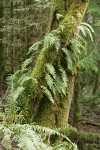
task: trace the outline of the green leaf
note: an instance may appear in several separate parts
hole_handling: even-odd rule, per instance
[[[22,64],[22,68],[23,70],[32,62],[32,58],[28,58],[30,59],[26,59]]]
[[[56,50],[58,51],[61,45],[60,40],[59,38],[52,33],[50,33],[46,36],[45,37],[44,42],[47,46],[48,44],[48,48],[50,46],[55,46]]]
[[[73,66],[73,60],[70,50],[69,52],[66,48],[62,48],[63,51],[66,55],[66,60],[68,64],[68,69],[71,70],[72,70]]]
[[[60,25],[61,31],[63,32],[65,28],[65,26],[64,25]]]
[[[57,20],[59,20],[64,17],[62,14],[56,14]]]
[[[53,78],[48,74],[46,74],[45,78],[50,89],[52,90],[53,85],[54,81],[53,83]]]
[[[28,55],[29,54],[32,52],[34,53],[38,51],[40,46],[42,45],[42,41],[38,42],[37,42],[32,45],[29,49]]]
[[[51,93],[46,87],[42,86],[40,87],[42,88],[44,93],[53,104],[54,102],[54,101],[53,97]]]
[[[51,64],[46,64],[46,67],[48,71],[52,76],[55,80],[56,77],[56,74],[54,66]]]
[[[21,95],[24,90],[24,87],[22,86],[20,87],[19,87],[15,90],[13,92],[13,97],[14,101],[16,101],[20,95]]]

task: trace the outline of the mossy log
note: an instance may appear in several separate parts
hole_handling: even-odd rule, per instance
[[[89,125],[93,126],[100,127],[100,123],[96,123],[92,121],[86,121],[88,120],[84,121],[83,120],[83,124]]]
[[[84,143],[82,142],[86,143],[99,144],[100,144],[100,133],[87,132],[83,131],[77,131],[77,129],[75,128],[71,128],[73,127],[66,129],[64,132],[71,140],[77,143]]]

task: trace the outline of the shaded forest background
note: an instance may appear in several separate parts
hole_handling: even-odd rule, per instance
[[[9,88],[8,84],[9,82],[8,78],[17,71],[22,69],[22,64],[25,65],[23,62],[29,58],[31,54],[30,55],[29,51],[33,51],[32,60],[30,64],[26,63],[30,69],[35,66],[35,61],[40,52],[36,46],[34,50],[34,43],[40,41],[39,46],[41,48],[43,42],[43,38],[46,33],[49,20],[50,6],[51,5],[50,1],[38,1],[24,0],[26,1],[16,0],[12,1],[2,0],[0,3],[0,62],[0,106],[1,112],[5,111],[5,99],[9,94]],[[72,141],[77,143],[81,150],[100,150],[100,4],[99,0],[91,0],[90,2],[83,21],[88,23],[92,26],[94,30],[93,37],[93,42],[87,35],[85,38],[84,50],[83,55],[81,55],[80,65],[83,66],[78,71],[75,81],[74,92],[73,99],[70,112],[69,123],[81,133],[81,137],[79,134],[79,138],[75,139],[73,135],[69,135]],[[23,112],[26,113],[26,105]],[[88,135],[88,131],[91,135],[92,139],[90,139],[90,135]],[[2,112],[0,117],[2,118]],[[93,136],[92,133],[96,133]],[[2,123],[2,119],[0,120]]]

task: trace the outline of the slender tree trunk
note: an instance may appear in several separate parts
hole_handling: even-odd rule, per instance
[[[98,72],[95,77],[95,78],[94,86],[93,91],[94,96],[99,88],[100,75],[100,72]]]
[[[56,63],[60,56],[55,56],[56,52],[56,50],[54,47],[44,44],[44,46],[37,60],[31,76],[35,79],[32,84],[34,84],[33,85],[32,89],[35,96],[34,100],[31,103],[31,109],[30,116],[34,118],[33,119],[33,120],[41,125],[47,126],[52,128],[55,126],[63,126],[67,124],[68,122],[69,112],[73,94],[73,90],[74,86],[75,76],[70,73],[68,73],[68,86],[66,92],[66,96],[63,97],[63,98],[59,95],[56,102],[53,104],[42,94],[41,85],[45,85],[46,84],[45,77],[45,64],[47,63],[51,63],[58,67],[54,64]],[[51,9],[50,22],[48,26],[48,32],[52,32],[54,34],[58,36],[61,42],[61,48],[65,47],[69,45],[70,41],[74,36],[74,32],[76,31],[76,27],[80,24],[83,18],[86,9],[88,4],[88,0],[68,0],[70,1],[64,0],[53,0],[52,4],[53,4]],[[57,13],[63,15],[59,22],[56,18]],[[63,63],[63,57],[60,58],[60,63],[64,64]],[[34,110],[35,104],[36,102],[37,104],[36,110]],[[65,66],[66,72],[68,72],[68,70],[67,66]],[[62,31],[61,26],[64,26],[63,30]],[[55,33],[51,30],[56,30],[56,33]],[[35,117],[33,117],[33,115],[35,111]]]
[[[3,61],[3,46],[2,42],[3,34],[1,30],[0,33],[0,90],[2,89],[3,83],[3,79],[4,67],[3,64],[4,66]],[[3,10],[3,4],[4,3],[0,2],[0,29],[2,29],[2,24]]]
[[[74,115],[73,113],[74,117],[74,121],[73,119],[74,123],[73,125],[78,129],[80,128],[80,122],[81,116],[81,112],[80,108],[81,110],[80,105],[80,96],[81,88],[79,74],[76,78],[75,82],[74,95],[73,100],[74,98]]]

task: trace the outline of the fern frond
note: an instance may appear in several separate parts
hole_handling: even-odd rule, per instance
[[[68,63],[68,69],[71,70],[72,70],[73,66],[73,58],[71,52],[66,49],[67,48],[62,48],[62,50],[65,54],[66,56],[66,60]]]
[[[93,35],[92,35],[94,32],[93,28],[87,23],[83,22],[79,25],[81,26],[78,26],[78,28],[82,33],[84,36],[90,35],[89,36],[90,38],[93,43]]]
[[[61,150],[61,147],[64,150],[65,147],[71,150],[71,149],[76,150],[76,145],[73,144],[68,137],[63,134],[62,134],[56,129],[51,129],[46,127],[42,127],[38,125],[32,124],[31,125],[27,124],[22,124],[24,125],[18,124],[13,124],[6,127],[0,124],[0,134],[2,130],[2,138],[1,145],[8,149],[16,149],[16,146],[18,149],[25,150],[31,150],[35,149],[44,150]],[[52,147],[47,144],[44,143],[44,140],[53,135],[58,135],[56,136],[61,137],[67,141],[61,144],[62,145],[57,145],[56,147]]]
[[[82,33],[85,37],[86,35],[86,31],[84,27],[84,26],[81,25],[77,27]]]
[[[56,72],[54,66],[51,64],[46,64],[46,67],[48,71],[52,76],[55,80],[56,77]]]
[[[81,54],[81,49],[85,49],[84,48],[82,41],[81,41],[77,38],[78,39],[73,39],[71,42],[73,51],[75,51],[77,55],[80,54]]]
[[[27,59],[23,62],[21,68],[22,66],[22,70],[26,69],[27,66],[32,62],[32,58],[28,58],[30,59]]]
[[[67,74],[64,68],[60,67],[60,69],[59,69],[61,73],[61,77],[64,84],[65,89],[67,86]]]
[[[45,78],[47,82],[47,84],[51,90],[52,90],[52,89],[54,82],[52,77],[48,74],[46,74]]]
[[[57,20],[59,20],[64,17],[62,14],[57,14],[59,13],[56,14]]]
[[[13,125],[12,124],[11,129],[14,133],[14,140],[17,141],[18,141],[18,147],[23,150],[30,150],[37,149],[46,150],[44,149],[50,150],[51,148],[49,145],[47,148],[47,145],[43,143],[43,140],[40,134],[36,133],[33,129],[32,126],[31,126],[27,124],[23,125],[17,124],[18,125]]]
[[[28,54],[33,53],[33,54],[38,53],[39,49],[39,47],[43,44],[41,40],[40,42],[37,42],[32,45],[29,49],[29,50]]]
[[[43,92],[52,103],[54,103],[54,100],[50,90],[48,90],[45,86],[41,86],[41,87],[43,90]]]
[[[52,33],[50,33],[45,37],[44,42],[45,44],[49,46],[55,46],[56,50],[58,51],[61,45],[60,40],[59,38]]]
[[[94,28],[93,30],[92,26],[85,22],[82,22],[81,25],[83,25],[89,28],[92,33],[94,33]]]
[[[90,69],[95,71],[96,73],[98,71],[97,62],[95,56],[96,55],[92,52],[91,54],[86,57],[85,57],[78,62],[77,65],[79,68]]]
[[[62,85],[62,81],[60,77],[58,75],[55,80],[54,85],[58,93],[60,93],[62,96],[62,87],[63,89]]]

